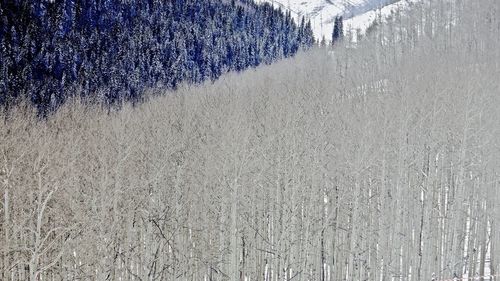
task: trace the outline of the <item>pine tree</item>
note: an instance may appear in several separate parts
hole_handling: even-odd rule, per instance
[[[343,26],[343,17],[341,16],[337,16],[335,19],[332,36],[332,45],[333,45],[338,41],[342,40],[344,35]]]

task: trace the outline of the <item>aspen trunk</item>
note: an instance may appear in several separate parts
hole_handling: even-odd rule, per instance
[[[4,230],[4,244],[3,249],[4,247],[3,260],[3,270],[2,279],[7,281],[10,280],[9,275],[10,268],[9,270],[10,263],[9,260],[9,248],[10,242],[9,231],[10,219],[9,214],[10,210],[9,201],[9,188],[6,184],[4,192],[4,227],[3,232]]]

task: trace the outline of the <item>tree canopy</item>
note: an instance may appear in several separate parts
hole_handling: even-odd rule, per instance
[[[98,99],[112,105],[127,100],[135,101],[140,99],[145,88],[158,86],[175,89],[180,83],[197,83],[210,79],[215,79],[227,71],[238,71],[291,56],[300,49],[310,47],[314,41],[310,23],[296,24],[289,13],[278,10],[268,4],[257,4],[250,0],[223,2],[215,0],[171,0],[167,1],[103,0],[65,0],[60,1],[32,0],[0,1],[0,104],[8,107],[20,100],[30,100],[43,114],[58,107],[68,96],[77,95],[91,100]]]

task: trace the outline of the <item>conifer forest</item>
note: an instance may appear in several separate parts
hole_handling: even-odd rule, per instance
[[[248,0],[38,0],[0,0],[0,281],[118,280],[129,281],[177,280],[184,281],[491,281],[500,279],[500,0],[415,0],[399,10],[377,18],[364,33],[352,31],[352,19],[338,14],[327,28],[332,37],[319,42],[307,17],[298,17],[282,6]]]
[[[145,89],[153,87],[175,88],[182,82],[197,83],[216,78],[229,71],[239,71],[292,56],[300,49],[306,49],[312,46],[314,40],[309,23],[302,21],[297,25],[292,19],[290,13],[277,10],[268,4],[258,5],[249,0],[240,1],[200,0],[139,1],[119,0],[5,0],[0,3],[0,47],[2,51],[0,59],[0,105],[10,105],[20,100],[32,102],[44,115],[60,106],[68,97],[83,97],[87,100],[116,104],[125,101],[139,101]]]

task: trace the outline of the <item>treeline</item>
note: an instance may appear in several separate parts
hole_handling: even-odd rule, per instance
[[[215,79],[225,72],[238,71],[291,56],[300,49],[310,47],[314,41],[310,24],[303,21],[299,24],[295,23],[290,14],[275,9],[269,4],[256,5],[252,0],[227,1],[209,0],[130,1],[120,0],[63,0],[59,1],[33,0],[11,0],[0,2],[0,105],[10,106],[20,99],[32,101],[42,113],[58,107],[68,96],[75,95],[93,99],[97,98],[108,103],[140,99],[145,88],[152,87],[176,88],[181,82],[196,83],[209,79]]]

